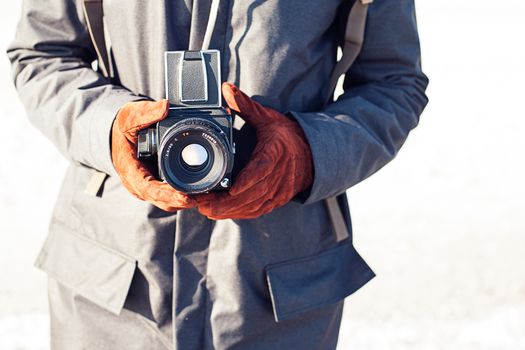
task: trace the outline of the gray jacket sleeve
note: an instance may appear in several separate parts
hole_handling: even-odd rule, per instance
[[[140,98],[122,87],[113,85],[106,79],[91,68],[91,62],[96,58],[86,27],[80,1],[68,0],[43,1],[39,0],[24,0],[21,18],[15,39],[6,51],[11,62],[15,84],[31,122],[46,135],[69,160],[80,163],[109,174],[115,174],[110,152],[110,135],[113,120],[119,108],[124,104]]]
[[[377,171],[394,157],[406,139],[410,130],[416,126],[427,101],[425,94],[428,80],[421,70],[420,51],[413,0],[377,0],[370,5],[363,49],[357,60],[346,75],[344,83],[344,94],[335,102],[326,106],[323,111],[315,113],[291,113],[303,128],[313,153],[315,175],[314,181],[305,201],[310,203],[339,194]]]

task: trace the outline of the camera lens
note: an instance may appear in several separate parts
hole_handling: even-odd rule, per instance
[[[196,169],[204,166],[208,159],[208,153],[206,150],[206,148],[199,144],[190,144],[182,149],[181,156],[182,160],[187,167],[191,169]]]
[[[159,165],[166,181],[175,188],[185,193],[192,194],[207,192],[215,187],[220,183],[232,161],[224,133],[210,121],[203,118],[188,118],[177,123],[170,128],[163,139],[159,149],[160,153]]]

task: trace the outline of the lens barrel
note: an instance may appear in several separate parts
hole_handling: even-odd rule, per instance
[[[159,149],[159,166],[165,181],[175,188],[185,193],[196,194],[210,191],[220,184],[233,161],[227,138],[223,131],[211,121],[203,118],[194,117],[181,120],[172,126],[162,139]]]

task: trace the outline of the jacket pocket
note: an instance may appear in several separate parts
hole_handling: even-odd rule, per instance
[[[286,320],[302,313],[343,299],[356,291],[374,277],[374,273],[357,252],[351,243],[347,241],[330,249],[309,257],[300,258],[269,265],[265,268],[266,276],[270,292],[274,315],[276,322]]]
[[[53,221],[49,235],[35,263],[36,267],[42,269],[51,277],[90,301],[111,312],[118,315],[122,309],[129,290],[136,266],[135,260],[76,233],[59,222]]]

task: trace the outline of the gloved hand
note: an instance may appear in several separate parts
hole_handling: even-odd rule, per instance
[[[169,110],[169,103],[166,99],[154,102],[146,101],[131,102],[122,107],[119,111],[112,127],[112,159],[116,170],[119,175],[124,186],[129,192],[138,198],[149,202],[166,211],[172,211],[195,207],[196,202],[186,195],[172,188],[169,184],[158,181],[136,157],[136,148],[138,131],[147,127],[165,118]]]
[[[310,186],[313,180],[313,167],[311,151],[301,127],[281,113],[261,105],[254,101],[232,84],[224,83],[222,89],[224,98],[230,109],[237,113],[256,130],[257,142],[252,158],[234,181],[233,185],[229,192],[215,192],[196,196],[200,213],[212,219],[244,219],[255,218],[270,212],[274,209],[287,203],[296,195]]]

